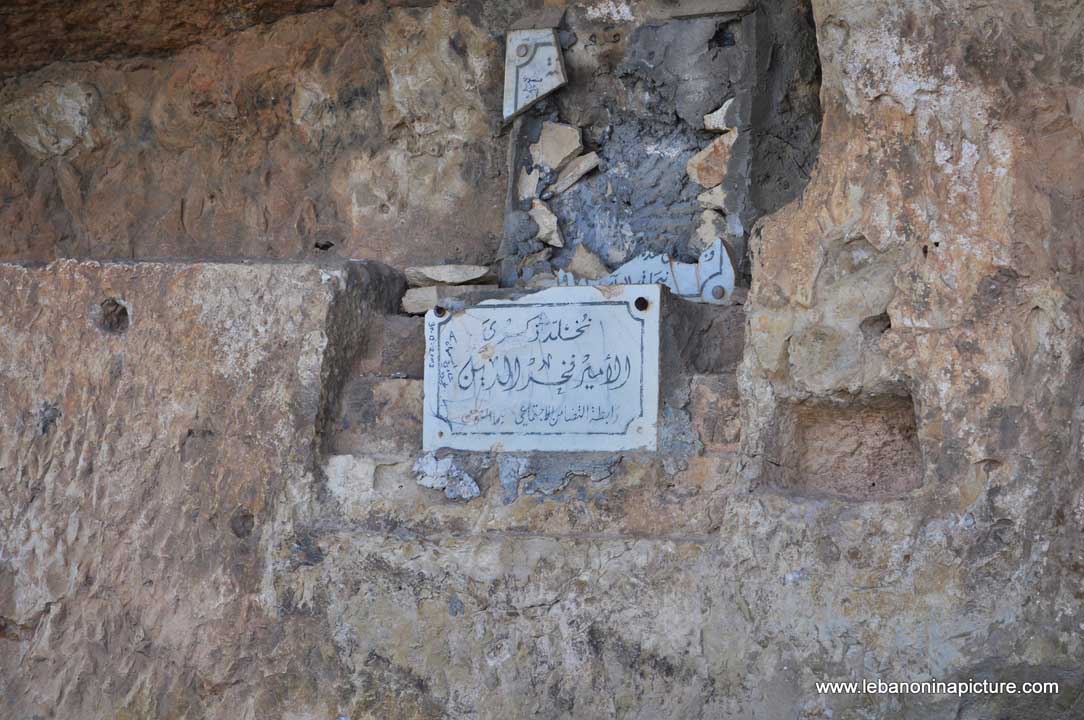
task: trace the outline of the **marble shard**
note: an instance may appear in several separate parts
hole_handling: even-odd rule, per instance
[[[508,120],[522,112],[538,101],[566,84],[567,76],[556,30],[551,28],[537,29],[509,30],[506,39],[505,83],[503,109],[504,119]]]
[[[542,201],[534,199],[529,214],[539,227],[537,238],[544,243],[553,247],[564,247],[564,241],[561,233],[556,215]]]
[[[455,285],[482,282],[490,275],[490,268],[486,266],[447,264],[449,265],[406,267],[404,271],[408,284],[412,287],[418,287],[436,284]]]
[[[646,253],[626,263],[609,275],[599,278],[577,277],[576,272],[557,271],[558,281],[561,286],[655,284],[667,286],[673,294],[686,300],[711,304],[725,304],[734,292],[735,272],[730,255],[721,239],[717,239],[700,256],[697,263],[676,263],[667,255],[653,255]]]
[[[537,188],[541,173],[537,168],[529,172],[524,168],[520,168],[517,184],[517,196],[520,201],[529,200],[538,196]]]
[[[717,132],[725,132],[733,127],[726,119],[727,114],[734,102],[733,97],[724,103],[720,108],[715,111],[704,116],[704,129]]]
[[[426,361],[424,383],[423,447],[427,452],[441,448],[481,451],[607,451],[656,449],[659,393],[659,325],[661,289],[656,285],[630,285],[617,287],[556,287],[513,300],[492,300],[459,311],[433,310],[426,315]]]
[[[541,165],[559,173],[572,159],[580,155],[583,149],[580,127],[546,121],[543,125],[538,142],[529,146],[532,162],[536,165]]]
[[[482,291],[495,291],[499,287],[495,285],[438,285],[408,289],[402,300],[402,311],[407,314],[422,314],[437,306],[442,301]]]
[[[737,131],[731,131],[724,134],[692,157],[687,164],[686,168],[688,176],[695,182],[705,188],[712,188],[721,184],[725,178],[732,148],[737,138]]]
[[[599,158],[596,152],[590,152],[577,158],[569,163],[559,175],[555,183],[546,189],[548,193],[559,194],[571,187],[585,175],[599,165]]]

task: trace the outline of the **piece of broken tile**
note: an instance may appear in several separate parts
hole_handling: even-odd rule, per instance
[[[532,203],[532,207],[528,213],[539,229],[536,237],[544,243],[553,247],[564,247],[564,241],[561,233],[556,215],[542,201],[535,199]]]
[[[732,148],[737,138],[737,131],[729,131],[718,138],[702,150],[694,155],[688,162],[686,168],[689,177],[695,182],[705,188],[713,188],[721,184],[726,175]]]
[[[404,271],[408,285],[412,287],[419,287],[436,284],[451,285],[458,285],[483,282],[490,274],[490,268],[486,266],[472,265],[446,264],[447,265],[406,267]]]
[[[538,183],[541,173],[537,168],[529,172],[524,168],[520,168],[519,175],[517,181],[517,198],[521,201],[528,200],[537,197],[538,191],[537,192]]]
[[[704,129],[717,132],[725,132],[733,127],[727,120],[726,116],[734,101],[732,97],[724,103],[720,108],[715,111],[704,116]]]
[[[566,84],[567,77],[556,29],[526,29],[508,31],[506,38],[505,82],[503,109],[504,120],[508,120],[527,109],[538,101]]]
[[[425,313],[447,299],[461,297],[476,292],[498,290],[498,285],[437,285],[432,286],[412,288],[407,291],[402,300],[402,309],[404,313],[413,315]]]
[[[721,184],[698,195],[698,201],[702,208],[706,209],[725,210],[726,192]]]
[[[714,244],[717,239],[722,239],[726,233],[726,219],[723,214],[714,210],[706,210],[701,213],[699,223],[690,240],[690,248],[699,254],[703,252]]]
[[[547,121],[543,123],[538,142],[529,146],[533,164],[547,167],[554,171],[560,172],[571,160],[579,155],[583,149],[580,128],[566,124]]]
[[[582,245],[578,245],[566,270],[578,278],[591,279],[596,279],[607,276],[610,272],[600,258],[594,253]]]
[[[596,152],[590,152],[571,161],[559,175],[555,183],[548,188],[549,193],[560,194],[576,183],[585,175],[599,165],[599,158]]]

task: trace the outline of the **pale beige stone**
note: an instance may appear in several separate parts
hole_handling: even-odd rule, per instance
[[[725,203],[727,195],[722,185],[719,185],[698,195],[698,201],[702,208],[720,210],[725,210]]]
[[[566,269],[578,278],[597,279],[609,275],[610,271],[597,255],[582,245],[577,245],[571,261]]]
[[[447,285],[457,285],[482,282],[491,274],[488,266],[448,264],[445,265],[407,267],[404,271],[408,284],[412,287],[419,287],[436,284]]]
[[[535,165],[542,165],[558,172],[582,152],[583,148],[580,128],[562,123],[544,122],[538,142],[530,146],[531,157]]]
[[[517,179],[516,194],[517,198],[521,201],[528,200],[537,197],[537,188],[541,173],[537,168],[529,172],[525,168],[521,168]]]
[[[538,273],[530,278],[525,285],[529,288],[539,289],[557,286],[557,276],[553,273]]]
[[[724,238],[726,233],[726,217],[721,213],[714,210],[705,210],[701,213],[698,226],[690,241],[690,249],[700,254],[713,244],[716,239]]]
[[[493,285],[438,285],[432,286],[412,288],[407,291],[402,300],[402,311],[408,314],[423,314],[437,305],[443,300],[460,297],[476,292],[496,290],[499,286]]]
[[[687,164],[686,169],[689,176],[693,181],[705,188],[712,188],[722,183],[726,176],[727,167],[731,154],[731,150],[737,138],[737,131],[730,131],[720,137],[692,157]]]
[[[734,99],[731,98],[715,111],[704,116],[704,126],[706,130],[718,132],[725,132],[734,127],[728,123],[726,119],[726,115],[734,103]]]
[[[529,212],[530,216],[539,227],[537,238],[548,245],[555,247],[564,247],[564,241],[561,233],[556,215],[542,201],[535,199]]]
[[[572,186],[588,173],[599,165],[599,159],[597,153],[591,152],[577,158],[568,164],[558,177],[557,181],[547,189],[550,193],[560,194]]]

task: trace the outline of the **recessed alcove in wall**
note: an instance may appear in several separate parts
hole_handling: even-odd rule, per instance
[[[780,425],[769,484],[774,489],[802,495],[841,498],[857,501],[882,500],[900,497],[921,486],[923,481],[923,467],[912,398],[908,396],[891,396],[849,403],[797,403],[788,408]]]

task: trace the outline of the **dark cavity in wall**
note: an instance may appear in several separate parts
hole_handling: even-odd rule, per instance
[[[885,500],[900,497],[921,486],[923,481],[923,463],[918,439],[913,401],[909,396],[888,396],[869,399],[856,398],[840,403],[797,403],[785,411],[776,440],[765,485],[770,489],[809,497],[832,497],[856,501]]]

